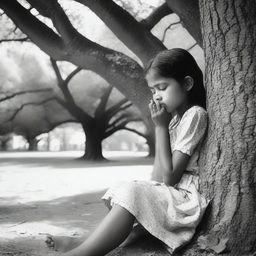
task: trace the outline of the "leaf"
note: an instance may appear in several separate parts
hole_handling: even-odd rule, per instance
[[[219,254],[227,249],[226,244],[229,239],[227,237],[219,239],[214,235],[207,235],[205,236],[200,236],[197,243],[200,249],[205,250],[212,250]]]
[[[212,235],[209,234],[205,236],[199,236],[197,244],[198,244],[199,248],[203,250],[207,250],[210,246],[213,246],[218,244],[218,238]]]
[[[216,252],[216,253],[220,253],[224,251],[226,248],[227,250],[226,244],[229,239],[227,238],[223,238],[219,241],[218,245],[210,247],[210,248]]]

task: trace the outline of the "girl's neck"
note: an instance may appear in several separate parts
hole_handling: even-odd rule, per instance
[[[177,108],[172,112],[172,116],[176,115],[177,114],[179,118],[180,119],[181,119],[185,111],[186,112],[190,107],[191,109],[192,105],[186,102],[186,103],[183,104]]]

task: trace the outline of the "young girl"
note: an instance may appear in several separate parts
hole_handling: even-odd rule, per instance
[[[199,184],[198,166],[197,162],[201,145],[206,135],[207,125],[206,97],[203,82],[203,74],[192,55],[186,50],[179,48],[173,48],[159,53],[150,61],[145,69],[145,78],[152,93],[153,98],[149,104],[152,119],[155,126],[156,152],[151,180],[137,180],[121,182],[109,188],[101,198],[110,211],[91,235],[77,247],[65,253],[64,256],[103,256],[118,246],[126,246],[142,236],[150,235],[159,239],[168,251],[172,253],[186,244],[191,240],[210,200],[206,199],[203,195],[198,192]]]

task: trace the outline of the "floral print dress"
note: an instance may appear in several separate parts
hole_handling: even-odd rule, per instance
[[[139,223],[149,232],[154,236],[163,242],[163,244],[170,254],[186,244],[190,241],[194,234],[197,226],[201,220],[203,215],[210,200],[205,198],[198,190],[199,184],[198,165],[197,161],[199,156],[200,147],[207,129],[208,115],[206,110],[200,106],[194,105],[185,111],[180,119],[177,114],[172,118],[169,124],[169,130],[171,151],[178,150],[191,156],[180,181],[173,186],[166,185],[160,180],[144,180],[122,181],[115,184],[109,188],[101,198],[110,211],[114,203],[125,208],[136,217],[134,225]]]

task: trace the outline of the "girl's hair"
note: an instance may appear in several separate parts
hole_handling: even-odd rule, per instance
[[[187,50],[180,48],[171,48],[173,49],[164,50],[155,55],[152,59],[151,58],[144,69],[144,78],[149,70],[153,69],[159,75],[166,78],[172,78],[176,79],[181,84],[186,76],[190,76],[194,79],[194,84],[192,88],[188,92],[188,98],[189,102],[192,106],[194,105],[198,105],[206,109],[206,91],[204,87],[203,78],[203,74],[197,63],[194,58]]]

